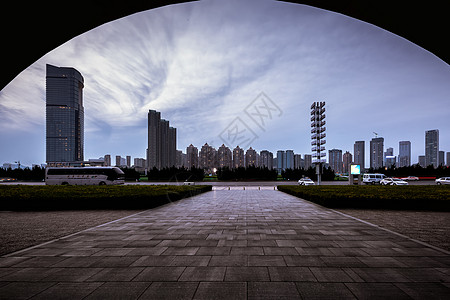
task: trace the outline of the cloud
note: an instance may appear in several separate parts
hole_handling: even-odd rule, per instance
[[[309,104],[314,101],[326,101],[330,147],[351,150],[354,140],[371,137],[371,131],[378,130],[395,140],[401,140],[406,128],[414,128],[416,140],[422,140],[423,133],[429,126],[441,128],[441,141],[448,139],[443,120],[450,114],[447,102],[450,96],[450,72],[447,65],[431,54],[403,39],[369,24],[337,14],[307,6],[273,1],[223,1],[211,0],[169,6],[139,13],[105,24],[71,40],[45,55],[24,71],[0,92],[0,134],[9,131],[25,132],[45,125],[45,63],[74,67],[83,74],[85,81],[84,98],[86,130],[86,149],[93,149],[91,153],[107,153],[119,142],[145,148],[145,127],[148,109],[156,109],[178,129],[178,144],[180,150],[192,143],[199,146],[208,141],[219,141],[218,136],[234,118],[241,116],[245,107],[261,92],[265,92],[283,111],[283,117],[270,125],[265,132],[258,132],[259,140],[254,144],[273,151],[286,147],[301,153],[309,153]],[[130,153],[143,156],[145,149],[129,149]],[[136,137],[136,132],[144,133],[139,144],[130,140]],[[103,146],[95,141],[104,136]],[[133,135],[127,134],[132,129]]]

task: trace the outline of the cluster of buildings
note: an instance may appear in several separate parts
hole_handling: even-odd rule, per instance
[[[192,167],[203,168],[206,172],[213,173],[219,168],[226,167],[232,168],[253,166],[275,169],[280,173],[286,169],[308,168],[312,166],[312,154],[295,154],[293,150],[278,150],[275,156],[272,152],[265,150],[258,152],[251,147],[245,150],[238,146],[233,149],[223,145],[216,149],[207,143],[199,149],[191,144],[186,149],[186,153],[177,150],[176,139],[177,130],[167,120],[161,119],[161,113],[154,110],[148,110],[148,146],[146,150],[146,158],[134,158],[133,164],[130,156],[121,157],[117,155],[113,161],[110,153],[99,159],[84,160],[84,117],[83,96],[84,80],[79,71],[69,67],[58,67],[46,64],[46,162],[48,166],[65,166],[94,165],[132,167],[142,171],[155,168],[160,169],[168,167]],[[352,153],[338,149],[332,149],[328,151],[328,165],[337,173],[348,173],[350,163],[362,165],[360,169],[388,167],[395,165],[401,167],[411,165],[411,141],[400,141],[398,155],[394,155],[394,150],[391,146],[384,151],[384,138],[377,136],[370,141],[369,150],[369,167],[365,163],[365,141],[355,141]],[[445,164],[444,156],[445,152],[439,150],[439,130],[427,130],[425,134],[425,154],[418,157],[419,164],[424,167],[431,165],[435,167]],[[450,153],[447,151],[447,165],[450,165]]]

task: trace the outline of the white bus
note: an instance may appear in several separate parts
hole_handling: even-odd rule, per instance
[[[46,167],[45,178],[46,185],[111,185],[124,184],[125,179],[123,171],[116,167],[51,167],[47,168]]]

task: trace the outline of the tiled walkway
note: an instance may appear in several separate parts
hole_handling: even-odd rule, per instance
[[[370,298],[389,299],[450,299],[450,255],[397,235],[280,192],[271,190],[216,190],[113,222],[14,254],[0,258],[0,299],[60,299],[106,299],[114,297],[121,299],[312,299],[363,299]]]

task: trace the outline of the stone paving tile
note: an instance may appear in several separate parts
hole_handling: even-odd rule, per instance
[[[272,190],[227,190],[210,192],[153,209],[30,249],[5,257],[0,257],[0,298],[58,298],[65,295],[75,298],[102,299],[106,298],[155,299],[204,299],[218,298],[237,299],[304,298],[308,299],[325,298],[343,299],[364,298],[405,298],[424,299],[427,295],[437,298],[450,298],[450,255],[445,253],[294,197]]]
[[[192,299],[196,291],[199,284],[198,282],[153,282],[139,298],[140,299],[171,300],[175,299],[184,300],[184,299],[188,300]]]
[[[237,299],[247,299],[247,282],[200,282],[194,297],[194,300],[208,300],[213,299],[217,300],[224,299],[222,300]]]

